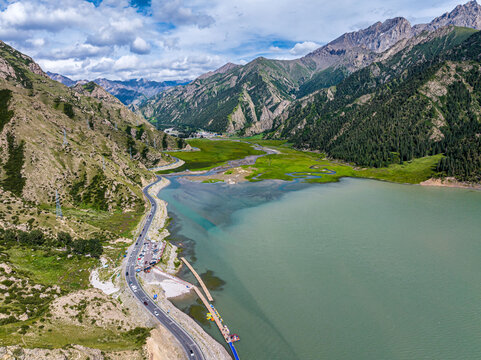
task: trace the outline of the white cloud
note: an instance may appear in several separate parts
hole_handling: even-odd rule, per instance
[[[90,6],[85,2],[76,8],[59,6],[60,7],[54,7],[33,1],[26,1],[24,2],[16,2],[9,4],[5,10],[0,13],[0,26],[3,28],[8,26],[26,30],[36,30],[40,29],[50,31],[58,31],[65,28],[84,23],[83,17]]]
[[[197,11],[190,7],[185,6],[183,0],[152,0],[152,11],[156,19],[165,22],[170,22],[179,25],[194,25],[200,28],[208,27],[215,22],[214,18],[206,14],[201,11]]]
[[[268,50],[270,51],[268,52],[275,53],[279,53],[284,52],[284,50],[277,46],[270,46]]]
[[[88,71],[94,73],[106,73],[110,71],[113,67],[116,61],[110,58],[104,57],[94,63],[93,63],[88,67]]]
[[[320,46],[319,44],[314,42],[308,41],[304,42],[295,44],[294,47],[289,50],[289,53],[293,55],[299,56],[303,56],[319,48]]]
[[[32,46],[35,47],[40,47],[44,46],[46,42],[44,38],[35,38],[33,39],[27,39],[26,42]]]
[[[48,59],[84,59],[92,57],[97,57],[105,55],[109,52],[109,48],[105,47],[101,47],[95,46],[88,44],[78,43],[74,45],[62,48],[58,48],[42,50],[39,54],[40,57]]]
[[[140,37],[136,37],[134,41],[131,43],[130,47],[130,51],[137,54],[147,54],[150,52],[151,48],[149,44],[145,40]]]
[[[137,56],[133,55],[125,55],[116,60],[113,67],[116,70],[121,70],[119,71],[126,70],[131,70],[137,68],[139,64],[139,60]]]
[[[83,62],[71,59],[61,60],[53,60],[43,59],[38,61],[41,67],[46,71],[56,72],[68,76],[77,75],[82,74],[84,70],[84,66]]]
[[[124,45],[129,44],[136,39],[136,34],[140,31],[143,26],[142,19],[135,19],[121,18],[112,20],[107,24],[99,28],[95,33],[88,36],[87,42],[93,45],[99,46],[120,45]]]

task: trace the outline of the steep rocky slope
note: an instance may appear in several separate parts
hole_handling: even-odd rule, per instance
[[[140,192],[141,186],[154,177],[146,168],[165,163],[162,152],[164,148],[183,146],[183,142],[157,130],[144,120],[131,112],[118,100],[96,84],[90,83],[69,88],[50,79],[33,60],[2,42],[0,46],[0,151],[0,184],[4,191],[36,206],[44,204],[51,206],[55,200],[55,190],[59,193],[64,206],[83,206],[105,211],[129,211],[143,203]]]
[[[444,26],[452,25],[460,27],[466,27],[481,30],[481,6],[474,0],[462,5],[456,6],[454,10],[434,19],[433,21],[428,24],[422,24],[414,26],[414,31],[417,33],[426,30],[432,31]]]
[[[169,353],[168,359],[177,358],[176,341],[168,334],[148,338],[155,323],[144,312],[128,290],[121,291],[115,299],[90,286],[90,271],[101,265],[98,256],[119,272],[125,250],[144,210],[142,186],[155,178],[147,167],[168,163],[162,150],[185,145],[182,140],[168,136],[128,110],[121,102],[93,82],[67,87],[49,78],[31,58],[0,41],[0,329],[0,357],[26,359],[76,358],[115,359],[143,359],[149,356],[147,341]],[[55,204],[58,191],[64,217],[56,217]]]

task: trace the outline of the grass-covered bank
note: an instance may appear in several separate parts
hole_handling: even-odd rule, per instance
[[[338,181],[341,177],[352,177],[369,178],[393,182],[417,184],[430,178],[435,174],[435,167],[443,155],[431,156],[406,162],[403,164],[395,164],[388,167],[380,168],[367,168],[359,169],[350,165],[340,163],[326,159],[324,155],[315,153],[299,151],[282,147],[276,147],[277,150],[281,151],[281,154],[271,155],[259,158],[253,167],[254,171],[247,179],[254,181],[258,181],[266,179],[270,179],[293,180],[295,178],[287,174],[296,172],[308,175],[321,175],[321,177],[307,180],[309,182],[313,182],[320,183]],[[323,174],[324,169],[335,171],[335,174]]]

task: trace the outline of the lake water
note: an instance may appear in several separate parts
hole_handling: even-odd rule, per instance
[[[194,251],[186,252],[199,272],[211,270],[226,282],[222,289],[213,293],[216,305],[226,324],[242,338],[236,345],[241,359],[277,359],[481,359],[481,192],[465,190],[402,185],[360,179],[345,179],[338,183],[317,185],[289,184],[275,181],[234,185],[193,183],[182,180],[161,191],[160,197],[169,202],[169,211],[174,215],[173,235]],[[218,330],[212,326],[206,329],[219,340]]]

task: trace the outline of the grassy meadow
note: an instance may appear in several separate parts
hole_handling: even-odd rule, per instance
[[[305,180],[309,182],[320,183],[337,181],[343,177],[351,177],[368,178],[401,183],[417,184],[430,178],[435,175],[435,168],[443,155],[438,155],[426,157],[399,164],[395,164],[382,168],[358,168],[349,164],[342,163],[328,159],[323,154],[301,151],[293,149],[283,140],[261,140],[258,135],[253,137],[243,138],[241,143],[237,138],[229,140],[211,140],[203,139],[189,140],[189,144],[200,149],[200,151],[190,152],[179,152],[174,155],[185,161],[184,167],[169,171],[175,172],[187,169],[194,170],[206,170],[225,163],[229,160],[238,159],[249,156],[263,153],[253,149],[252,144],[267,146],[280,152],[279,154],[268,155],[258,158],[254,166],[242,166],[246,169],[250,169],[252,173],[246,178],[250,181],[259,181],[269,179],[277,179],[289,181],[295,178],[288,173],[303,173],[299,175],[321,175],[321,177]],[[325,174],[326,169],[335,171],[335,174]],[[205,182],[213,183],[220,180],[214,178]]]
[[[261,154],[264,152],[256,150],[249,144],[243,142],[227,140],[218,140],[195,139],[187,141],[191,146],[200,149],[200,151],[184,152],[178,152],[172,153],[172,155],[187,162],[182,167],[164,172],[158,172],[159,174],[163,173],[176,172],[186,170],[206,170],[226,163],[227,161],[235,159],[240,159],[250,155],[256,155]]]

